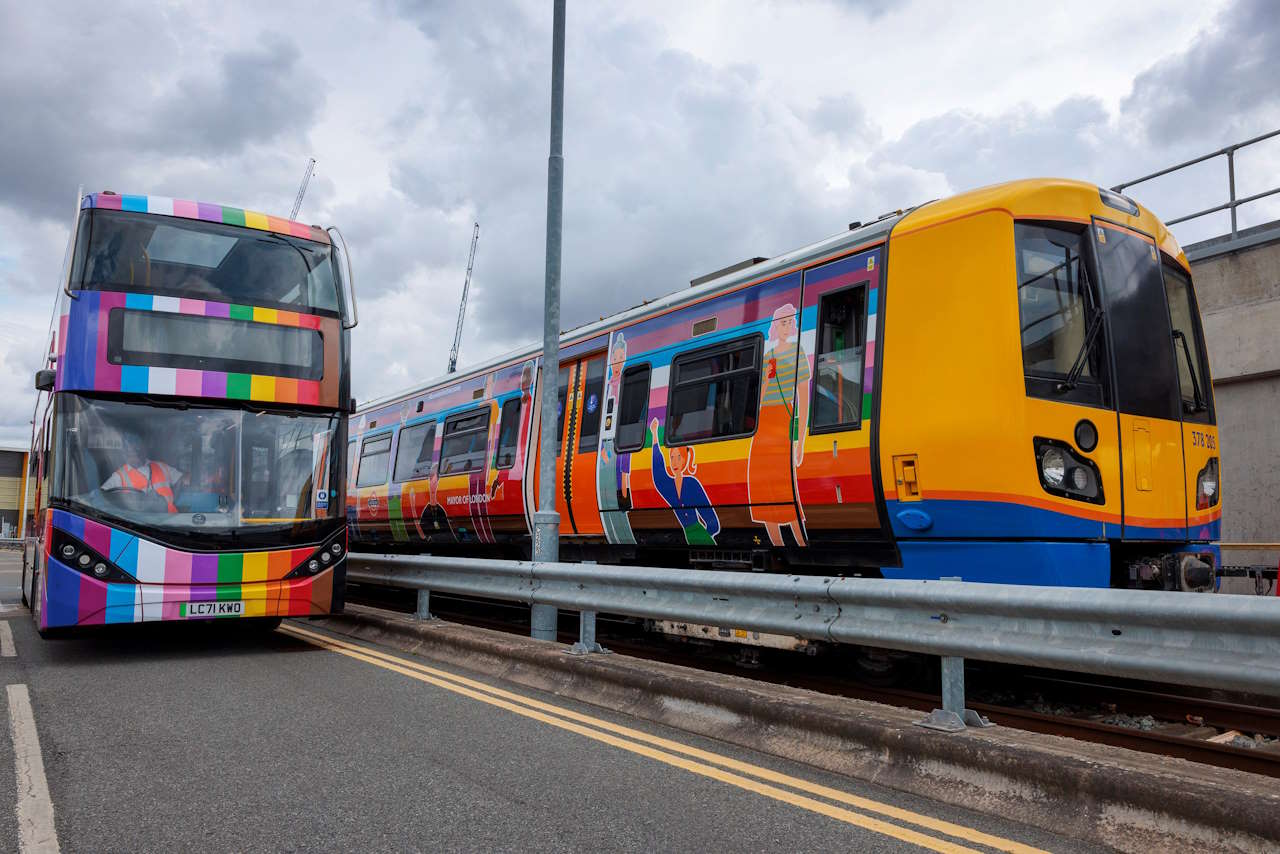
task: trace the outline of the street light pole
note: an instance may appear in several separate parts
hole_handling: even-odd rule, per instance
[[[544,328],[541,380],[541,408],[538,506],[534,516],[533,558],[535,562],[553,562],[558,560],[559,515],[555,506],[555,471],[559,365],[558,348],[560,333],[560,295],[563,189],[563,112],[564,90],[565,0],[554,0],[551,109],[546,231]],[[557,635],[557,607],[535,603],[531,609],[531,636],[536,639],[555,640]]]

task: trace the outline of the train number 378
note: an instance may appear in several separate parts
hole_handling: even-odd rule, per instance
[[[1216,438],[1213,434],[1208,434],[1193,430],[1191,433],[1193,447],[1201,447],[1209,449],[1216,449]]]

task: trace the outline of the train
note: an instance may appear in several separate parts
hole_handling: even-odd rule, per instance
[[[561,335],[555,485],[561,559],[729,570],[1067,586],[1213,591],[1220,558],[1221,493],[1212,379],[1190,266],[1176,239],[1156,216],[1127,196],[1079,180],[1027,179],[982,188],[889,214],[773,259],[756,258],[693,281],[688,287]],[[540,370],[541,349],[530,346],[359,407],[351,421],[345,501],[353,550],[529,558],[538,479],[541,396],[551,391]]]

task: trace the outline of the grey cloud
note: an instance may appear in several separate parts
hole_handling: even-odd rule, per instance
[[[84,6],[74,29],[61,25],[65,10],[36,3],[20,17],[7,5],[0,32],[0,115],[7,117],[0,139],[0,203],[59,222],[70,217],[66,200],[78,182],[90,189],[163,192],[154,184],[168,174],[207,175],[214,186],[229,182],[218,173],[240,179],[227,202],[241,204],[245,176],[280,154],[263,150],[263,143],[305,137],[323,104],[323,87],[303,77],[298,48],[281,36],[268,36],[250,50],[228,52],[205,67],[183,42],[193,37],[183,16],[158,15],[148,7],[119,4]],[[176,194],[189,195],[203,184],[178,186]],[[126,48],[137,43],[144,33],[146,50]],[[232,161],[254,148],[248,162]]]
[[[134,134],[133,142],[147,148],[166,152],[181,151],[188,155],[224,155],[310,128],[319,114],[325,99],[323,86],[299,68],[300,51],[296,45],[278,34],[260,36],[260,45],[252,50],[231,52],[222,57],[216,76],[190,74],[180,79],[172,91],[159,100],[152,114],[140,117],[146,129]]]
[[[1117,156],[1123,145],[1111,129],[1109,115],[1098,99],[1079,97],[1066,100],[1048,111],[1026,104],[992,117],[958,110],[914,124],[896,142],[879,150],[872,163],[897,163],[945,175],[954,190],[965,189],[1006,180],[1011,177],[1063,176],[1103,182],[1111,176],[1097,174],[1098,166]]]
[[[1280,6],[1273,0],[1241,0],[1222,13],[1212,28],[1196,37],[1186,51],[1156,63],[1136,78],[1131,92],[1121,106],[1126,118],[1135,122],[1150,141],[1165,145],[1188,142],[1205,147],[1216,147],[1273,128],[1280,113],[1280,89],[1277,85],[1277,65],[1280,61]]]

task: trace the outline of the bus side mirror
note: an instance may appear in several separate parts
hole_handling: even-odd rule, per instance
[[[53,391],[56,377],[56,372],[51,369],[43,369],[36,372],[35,377],[34,384],[36,391]]]

